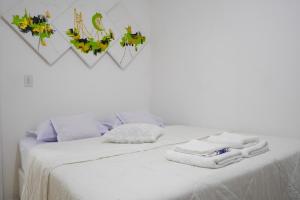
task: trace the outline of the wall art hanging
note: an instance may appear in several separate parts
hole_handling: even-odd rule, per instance
[[[108,50],[115,42],[115,38],[114,34],[116,31],[112,24],[108,19],[105,13],[101,8],[102,7],[99,1],[83,0],[79,0],[70,6],[55,22],[57,28],[59,32],[63,34],[65,39],[69,42],[72,48],[77,54],[89,67],[93,67],[105,54]]]
[[[117,41],[108,51],[109,54],[118,65],[119,67],[123,69],[127,67],[143,49],[147,43],[147,38],[145,32],[137,25],[136,25],[134,21],[123,2],[122,1],[117,4],[108,12],[108,16],[118,31],[116,35]]]
[[[74,1],[68,0],[64,1],[54,0],[27,0],[20,3],[5,13],[2,17],[9,26],[15,30],[28,45],[49,64],[53,64],[69,49],[70,45],[65,41],[63,37],[56,29],[55,25],[53,24],[53,20]]]

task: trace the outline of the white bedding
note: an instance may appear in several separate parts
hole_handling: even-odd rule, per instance
[[[45,142],[38,142],[34,136],[27,136],[20,140],[19,144],[19,148],[21,164],[21,169],[24,171],[28,170],[27,169],[28,159],[30,150],[34,148],[36,146]]]
[[[200,129],[188,127],[167,127],[164,136],[155,144],[101,144],[101,138],[89,140],[84,140],[58,144],[48,144],[37,147],[30,154],[32,161],[25,180],[27,192],[21,199],[26,200],[97,200],[101,199],[110,200],[120,199],[125,200],[181,200],[185,199],[202,200],[238,200],[242,199],[269,200],[300,199],[300,181],[300,141],[271,137],[264,137],[269,143],[271,151],[266,153],[217,170],[200,168],[167,161],[164,157],[166,150],[171,149],[173,145],[194,138],[201,138],[218,132],[214,130]],[[86,162],[79,162],[85,160],[93,160]]]

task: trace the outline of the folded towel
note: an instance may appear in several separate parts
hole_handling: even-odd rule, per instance
[[[194,155],[177,152],[173,150],[168,150],[165,156],[167,160],[180,163],[199,167],[216,169],[217,168],[225,167],[225,166],[238,162],[242,160],[242,156],[241,151],[237,150],[232,150],[229,152],[220,155],[209,157],[205,157],[197,155]]]
[[[196,155],[207,156],[213,156],[227,152],[229,150],[229,146],[228,145],[212,143],[206,141],[202,141],[194,139],[189,142],[175,146],[175,147],[174,151],[183,153]]]
[[[240,149],[252,146],[258,143],[259,142],[259,138],[256,136],[251,136],[238,134],[225,132],[219,135],[214,135],[207,138],[207,141],[214,143],[225,144],[232,148]]]
[[[268,142],[264,140],[261,141],[254,145],[250,147],[246,148],[245,148],[241,150],[243,157],[247,158],[252,157],[257,155],[262,154],[268,151],[269,151]]]

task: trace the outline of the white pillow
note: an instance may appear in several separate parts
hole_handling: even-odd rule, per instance
[[[95,119],[93,115],[88,113],[89,114],[82,114],[78,115],[68,116],[52,119],[51,120],[52,123],[55,130],[57,134],[57,138],[58,142],[69,141],[79,139],[89,138],[94,137],[98,137],[100,136],[98,128],[98,123],[96,119]]]
[[[104,137],[105,138],[104,142],[117,143],[136,143],[134,144],[143,143],[151,143],[156,142],[159,137],[163,135],[162,132],[163,128],[150,124],[126,124],[117,127],[108,132]]]

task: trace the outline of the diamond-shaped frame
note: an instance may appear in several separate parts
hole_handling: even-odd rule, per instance
[[[63,1],[59,0],[24,0],[3,14],[2,18],[34,51],[50,65],[54,64],[70,47],[69,43],[65,41],[61,34],[57,31],[55,26],[52,21],[67,8],[75,0],[67,0]],[[11,24],[14,15],[24,16],[25,10],[32,16],[43,14],[47,11],[50,13],[51,17],[48,22],[53,26],[55,31],[51,38],[46,39],[47,46],[43,46],[39,44],[39,40],[37,37],[33,37],[30,33],[22,33],[15,25]]]
[[[70,39],[66,33],[67,30],[74,27],[74,9],[82,13],[83,21],[86,29],[94,35],[95,31],[91,21],[92,17],[96,12],[100,12],[103,17],[102,21],[104,26],[107,30],[111,28],[114,33],[117,32],[112,23],[111,23],[106,15],[105,10],[101,10],[104,6],[101,2],[94,0],[78,0],[73,3],[70,7],[55,20],[55,24],[58,30],[62,34],[66,41],[70,41]],[[81,52],[80,50],[71,45],[71,46],[74,51],[88,67],[92,68],[98,63],[101,58],[105,55],[107,50],[99,54],[95,55],[92,52],[86,53]],[[111,47],[116,40],[111,42]]]
[[[120,40],[124,32],[126,27],[131,26],[133,31],[133,32],[140,31],[145,35],[145,31],[135,23],[135,21],[131,15],[130,14],[123,1],[119,1],[118,3],[114,5],[107,14],[109,18],[112,22],[116,28],[118,32],[117,31],[116,37],[118,41],[108,50],[108,53],[115,62],[121,69],[125,69],[136,57],[143,49],[147,44],[148,42],[147,33],[146,36],[146,42],[140,46],[139,46],[137,51],[133,48],[135,47],[130,47],[124,48],[120,46]]]

